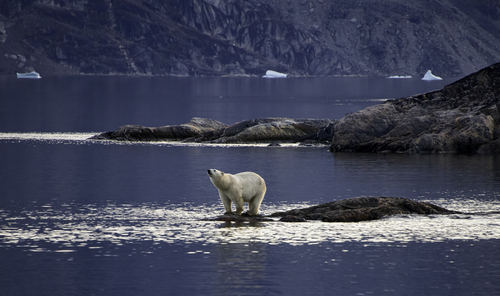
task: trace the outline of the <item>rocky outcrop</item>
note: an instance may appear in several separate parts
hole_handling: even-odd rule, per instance
[[[188,124],[172,125],[160,127],[146,127],[134,125],[128,125],[119,127],[116,131],[108,132],[92,137],[92,139],[103,140],[134,141],[175,141],[196,142],[223,143],[268,143],[272,142],[287,143],[301,142],[316,143],[325,143],[329,142],[332,136],[333,127],[336,121],[328,119],[304,119],[272,118],[256,119],[239,122],[232,125],[227,125],[211,119],[193,118]]]
[[[232,214],[227,214],[211,218],[203,219],[206,221],[222,221],[228,223],[234,222],[239,223],[243,223],[248,222],[257,224],[261,222],[274,222],[277,217],[280,222],[306,222],[309,220],[320,220],[324,222],[357,222],[375,220],[390,216],[399,215],[409,215],[414,214],[423,215],[446,214],[461,214],[461,212],[448,210],[439,206],[424,202],[414,201],[406,198],[392,197],[356,197],[322,204],[306,208],[289,210],[285,212],[276,212],[267,216],[260,215],[250,216],[244,212],[242,215]]]
[[[369,107],[363,110],[346,115],[334,126],[334,134],[331,146],[331,152],[385,152],[408,153],[500,153],[500,62],[479,71],[453,83],[438,91],[395,100],[391,100],[379,105]]]
[[[136,141],[180,141],[189,138],[198,137],[203,134],[225,129],[228,125],[214,120],[202,118],[193,118],[189,123],[178,125],[170,125],[159,127],[146,127],[138,125],[125,125],[120,127],[115,131],[103,133],[95,136],[90,139],[98,140]]]
[[[493,63],[500,59],[500,1],[453,0],[431,1],[377,1],[355,0],[350,1],[256,0],[239,1],[229,0],[27,0],[2,0],[0,7],[0,75],[35,70],[43,76],[58,74],[180,75],[262,75],[269,69],[300,76],[308,75],[321,76],[356,75],[374,76],[401,75],[422,76],[429,68],[438,76],[462,76]]]
[[[460,213],[455,211],[451,211],[429,203],[423,202],[419,202],[404,198],[392,197],[361,197],[357,198],[353,198],[322,204],[315,206],[302,209],[296,209],[283,212],[272,213],[269,217],[282,217],[280,221],[287,222],[304,222],[307,220],[320,220],[324,222],[356,222],[374,220],[389,216],[405,214],[420,214],[424,215],[435,214],[449,214]]]

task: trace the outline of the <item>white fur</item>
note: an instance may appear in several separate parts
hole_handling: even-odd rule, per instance
[[[258,212],[262,201],[267,190],[265,182],[263,178],[257,174],[252,172],[244,172],[233,175],[234,174],[225,173],[215,169],[209,169],[208,174],[211,181],[218,190],[219,191],[219,195],[225,207],[225,214],[232,213],[232,202],[234,202],[236,207],[236,213],[240,215],[243,211],[244,204],[246,201],[249,205],[249,209],[247,213],[250,215],[256,215]]]

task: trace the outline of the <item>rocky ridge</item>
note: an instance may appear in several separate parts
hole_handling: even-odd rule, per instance
[[[17,72],[36,70],[44,76],[68,74],[147,75],[262,75],[270,69],[298,76],[330,76],[353,75],[375,76],[404,75],[422,76],[429,68],[439,76],[463,76],[498,61],[500,57],[500,2],[492,0],[392,1],[355,0],[351,1],[257,0],[239,1],[227,0],[4,0],[0,4],[0,74],[12,75]]]

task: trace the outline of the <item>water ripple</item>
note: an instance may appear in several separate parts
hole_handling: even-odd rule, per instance
[[[148,241],[176,244],[190,244],[194,243],[211,244],[254,243],[300,245],[312,245],[327,242],[341,243],[352,242],[360,242],[368,244],[386,243],[429,242],[438,242],[452,240],[486,240],[500,238],[500,205],[496,203],[475,201],[472,210],[487,208],[496,211],[479,215],[468,214],[456,215],[432,215],[428,216],[404,215],[374,221],[355,223],[326,223],[315,221],[303,223],[266,222],[253,224],[247,223],[201,221],[200,219],[215,216],[223,211],[222,207],[218,204],[195,205],[188,203],[177,205],[147,203],[134,205],[130,204],[87,205],[75,204],[56,205],[46,204],[33,209],[16,212],[4,210],[0,211],[0,248],[26,247],[35,252],[51,251],[64,252],[72,252],[78,247],[95,247],[99,243],[111,243],[117,246],[135,242]],[[299,204],[272,204],[266,206],[266,214],[277,211],[283,211],[293,208],[310,206],[304,202]],[[59,246],[57,248],[39,247],[41,243],[48,243]],[[461,201],[470,206],[470,201]],[[458,206],[456,200],[452,203]]]

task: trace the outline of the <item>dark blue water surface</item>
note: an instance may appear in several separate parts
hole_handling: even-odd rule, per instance
[[[187,123],[192,117],[202,117],[209,118],[229,124],[244,120],[266,117],[321,118],[339,119],[347,113],[356,111],[390,98],[397,98],[421,93],[441,88],[454,80],[450,79],[429,82],[413,79],[360,78],[297,78],[293,79],[231,78],[129,77],[49,77],[38,80],[28,80],[2,76],[0,80],[0,132],[82,132],[115,130],[119,125],[136,124],[147,126],[158,126]]]
[[[417,79],[325,78],[276,79],[242,78],[197,78],[65,77],[28,80],[0,76],[0,263],[0,295],[74,295],[461,295],[499,295],[500,288],[500,156],[356,154],[331,154],[326,147],[284,147],[185,145],[174,143],[116,143],[85,140],[94,131],[112,130],[123,124],[154,126],[185,123],[195,116],[212,118],[227,123],[267,116],[336,118],[391,98],[406,96],[440,88],[451,81],[424,82]],[[362,223],[324,223],[320,222],[243,224],[203,221],[224,212],[216,190],[205,173],[209,167],[227,172],[256,171],[266,180],[268,190],[261,208],[262,214],[358,196],[400,196],[430,202],[466,213],[452,216],[400,216]]]

